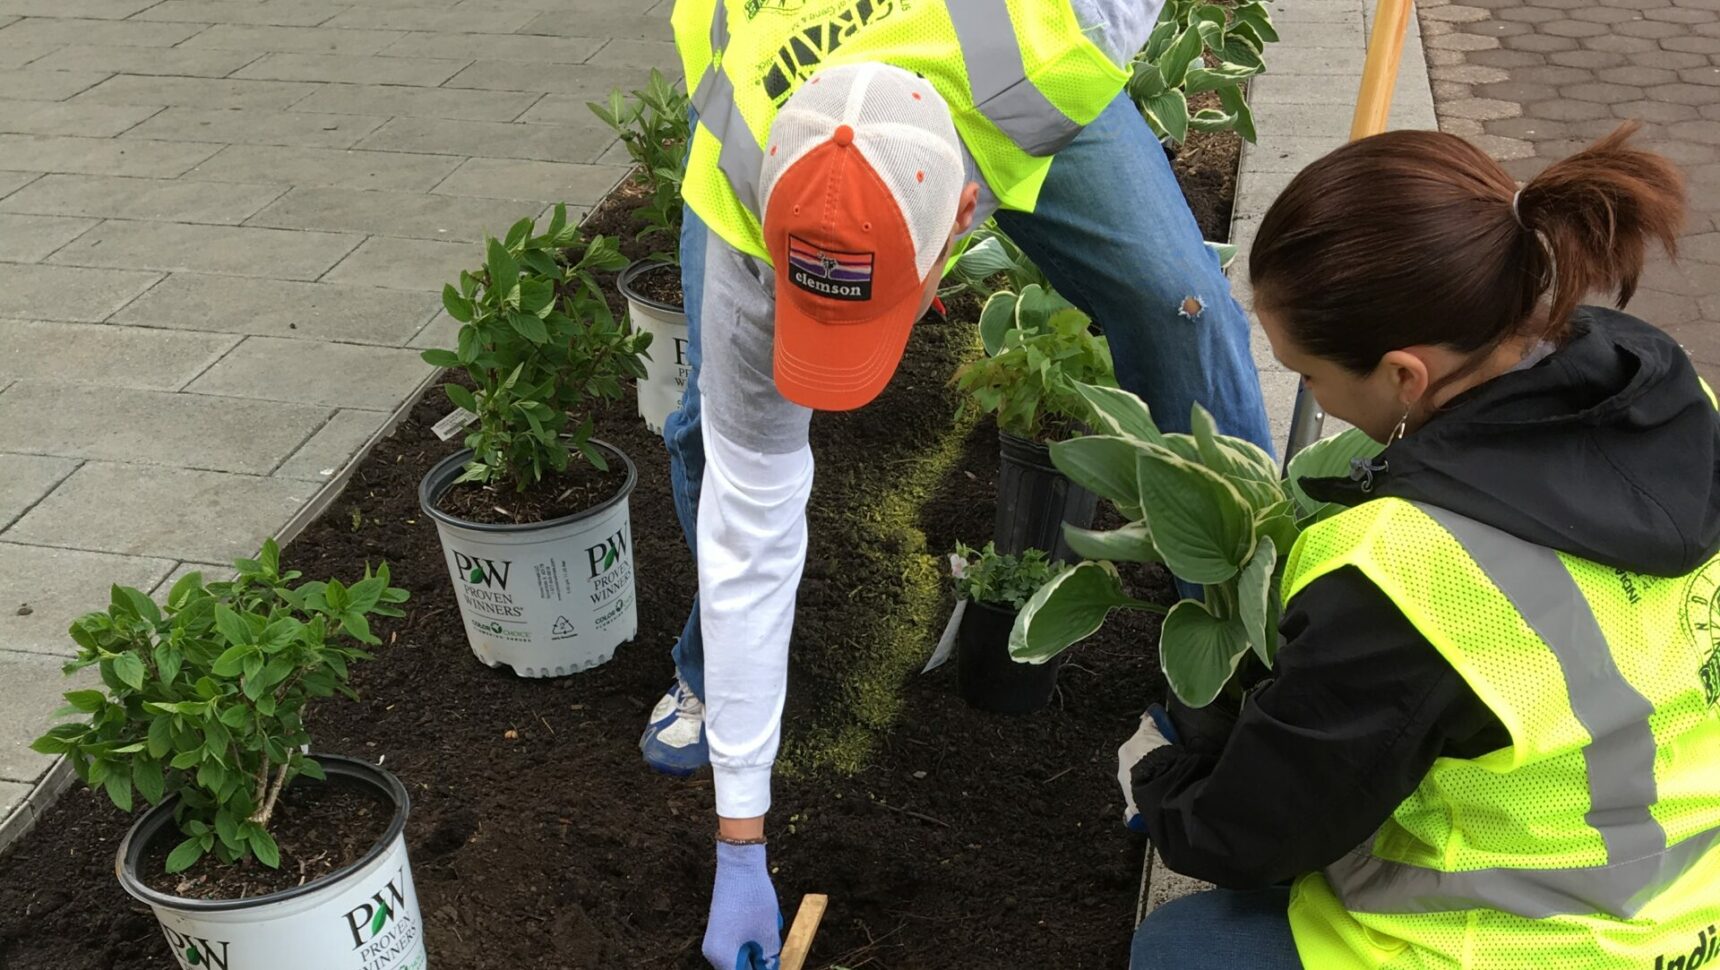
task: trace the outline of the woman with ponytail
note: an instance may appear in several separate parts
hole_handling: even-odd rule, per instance
[[[1338,149],[1297,176],[1263,219],[1249,259],[1256,309],[1277,359],[1301,375],[1324,409],[1386,445],[1344,478],[1303,481],[1308,494],[1346,508],[1307,529],[1282,566],[1284,609],[1277,666],[1222,731],[1211,716],[1146,721],[1121,758],[1134,805],[1168,867],[1227,887],[1162,906],[1137,931],[1131,970],[1209,966],[1359,970],[1390,968],[1690,970],[1720,961],[1720,475],[1720,429],[1711,395],[1679,345],[1647,321],[1584,302],[1595,294],[1626,306],[1652,244],[1673,250],[1683,214],[1682,178],[1667,160],[1629,145],[1630,125],[1520,186],[1482,151],[1454,136],[1424,131],[1383,134]]]

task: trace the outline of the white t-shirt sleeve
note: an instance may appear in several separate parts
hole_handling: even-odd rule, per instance
[[[717,814],[722,817],[747,818],[764,815],[769,810],[771,767],[780,744],[780,724],[786,695],[788,655],[796,598],[807,549],[806,506],[814,474],[810,447],[783,453],[759,452],[733,442],[707,422],[702,426],[706,462],[698,510],[697,541],[701,620],[705,657],[706,729],[714,775]]]
[[[1134,57],[1146,43],[1162,11],[1164,0],[1072,0],[1077,19],[1085,33],[1113,62],[1127,70]]]

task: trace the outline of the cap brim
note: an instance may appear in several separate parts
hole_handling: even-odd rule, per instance
[[[884,390],[898,367],[919,314],[922,293],[917,287],[896,304],[867,321],[855,323],[824,323],[796,309],[793,300],[779,297],[776,304],[774,346],[774,376],[778,390],[787,400],[815,410],[834,411],[854,410],[871,402]],[[779,280],[778,294],[786,284]]]

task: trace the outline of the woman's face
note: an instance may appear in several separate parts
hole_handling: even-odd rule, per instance
[[[1358,375],[1342,365],[1310,354],[1297,345],[1287,332],[1279,315],[1270,309],[1257,308],[1257,313],[1274,355],[1285,367],[1298,374],[1309,391],[1326,413],[1354,425],[1376,441],[1387,442],[1411,408],[1405,397],[1405,390],[1417,391],[1409,400],[1420,398],[1419,390],[1405,385],[1402,362],[1394,360],[1401,352],[1390,354],[1368,375]]]

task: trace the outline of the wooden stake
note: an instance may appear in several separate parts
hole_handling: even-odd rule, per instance
[[[821,894],[807,894],[804,898],[781,951],[780,970],[801,970],[807,958],[815,935],[828,905],[828,896]]]

